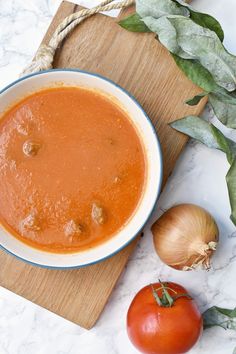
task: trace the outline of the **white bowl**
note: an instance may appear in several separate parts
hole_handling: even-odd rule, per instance
[[[58,254],[42,251],[31,247],[23,243],[1,227],[0,228],[0,244],[2,248],[17,257],[32,264],[40,266],[65,269],[70,268],[86,266],[103,260],[115,254],[127,245],[141,231],[149,217],[154,207],[160,191],[162,176],[162,155],[159,141],[154,128],[150,120],[136,100],[123,89],[110,80],[94,74],[77,70],[63,69],[51,70],[27,76],[16,81],[5,88],[0,92],[0,114],[6,110],[6,108],[32,92],[48,87],[52,87],[60,83],[69,86],[79,86],[97,89],[102,91],[116,98],[120,104],[127,111],[141,138],[146,152],[147,168],[147,180],[142,199],[135,213],[126,225],[115,235],[107,241],[91,249],[70,254]]]

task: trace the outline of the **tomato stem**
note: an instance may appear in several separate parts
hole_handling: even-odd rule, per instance
[[[176,294],[177,294],[177,292],[169,287],[167,286],[165,286],[165,289],[169,290]],[[163,288],[161,287],[160,287],[155,290],[158,291]]]
[[[167,301],[169,306],[167,307],[171,307],[173,305],[174,301],[174,300],[171,296],[163,283],[159,280],[160,283],[162,288],[163,293],[163,297],[165,297]]]
[[[159,280],[159,282],[161,286],[157,289],[154,288],[152,284],[150,284],[152,291],[154,297],[157,303],[160,307],[172,307],[177,299],[182,298],[180,297],[185,297],[192,300],[191,296],[190,296],[187,294],[179,294],[172,297],[169,292],[168,290],[170,290],[177,294],[177,292],[169,287],[164,283]],[[159,289],[160,290],[162,290],[162,295],[161,298],[158,294]]]
[[[162,303],[160,297],[159,297],[157,292],[154,288],[152,284],[151,283],[151,287],[153,295],[156,301],[159,306],[162,306]]]

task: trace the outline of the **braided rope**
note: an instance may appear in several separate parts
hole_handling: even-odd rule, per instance
[[[129,6],[135,3],[135,0],[124,0],[114,4],[114,0],[106,0],[101,3],[97,6],[91,9],[84,9],[70,15],[63,20],[57,28],[54,33],[48,45],[41,45],[38,50],[33,61],[25,68],[21,74],[21,76],[49,69],[53,67],[52,65],[55,53],[60,44],[69,33],[79,24],[87,18],[97,13],[104,11],[109,11],[115,9],[121,9]]]

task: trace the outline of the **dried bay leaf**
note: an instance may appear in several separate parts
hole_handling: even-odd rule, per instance
[[[178,4],[171,0],[157,0],[159,1],[153,0],[136,0],[136,10],[139,15],[143,18],[149,16],[151,16],[156,19],[161,18],[159,17],[170,15],[170,14],[175,15],[190,16],[190,14],[189,10],[185,7],[181,6]]]

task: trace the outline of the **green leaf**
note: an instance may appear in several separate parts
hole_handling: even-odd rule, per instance
[[[236,98],[235,91],[234,91],[230,93],[223,89],[223,91],[222,92],[222,87],[221,89],[220,87],[221,91],[219,91],[217,90],[212,92],[215,96],[219,100],[222,102],[233,105],[236,105]]]
[[[236,57],[227,52],[215,32],[200,26],[190,19],[182,16],[174,16],[173,15],[166,17],[170,22],[176,31],[176,41],[183,52],[191,56],[191,58],[201,63],[212,75],[217,84],[225,88],[226,90],[231,91],[235,90],[236,86]],[[167,31],[164,36],[163,32],[161,42],[166,46],[169,38],[169,34]],[[173,53],[185,58],[185,56],[180,55],[177,51]]]
[[[171,123],[171,127],[199,141],[204,144],[210,148],[214,148],[220,150],[226,154],[228,160],[231,164],[236,155],[236,143],[233,141],[225,137],[221,131],[211,124],[196,116],[188,116],[181,119],[175,121]]]
[[[136,10],[139,15],[143,18],[148,16],[152,16],[153,18],[157,19],[163,16],[172,15],[177,15],[188,16],[190,15],[189,10],[185,7],[181,6],[173,1],[171,0],[136,0]]]
[[[216,140],[211,128],[211,125],[207,122],[200,118],[196,116],[188,116],[181,119],[175,121],[170,124],[172,128],[176,129],[176,130],[185,134],[199,141],[204,144],[210,148],[220,149],[220,147]]]
[[[235,318],[236,316],[236,308],[232,309],[228,309],[222,308],[217,307],[217,310],[222,314],[229,317],[230,318]]]
[[[222,28],[219,22],[213,17],[207,14],[197,12],[191,8],[190,9],[190,18],[196,23],[201,26],[209,29],[215,32],[222,43],[224,39],[224,33]]]
[[[236,354],[236,348],[235,346],[233,353],[231,354]]]
[[[218,89],[218,85],[215,82],[210,72],[201,65],[201,64],[194,60],[187,60],[180,57],[174,54],[172,54],[172,56],[178,66],[193,83],[200,87],[204,90],[209,92],[214,91]]]
[[[213,134],[218,145],[220,150],[226,154],[228,161],[231,164],[233,161],[236,155],[236,143],[233,141],[225,137],[223,133],[213,125],[211,125],[212,134]]]
[[[208,95],[208,92],[205,92],[201,93],[197,95],[192,98],[185,101],[186,104],[190,106],[193,106],[198,105],[201,100]]]
[[[203,313],[203,323],[204,329],[210,328],[216,326],[223,327],[221,328],[235,330],[236,328],[236,308],[232,310],[222,308],[215,306],[213,306]]]
[[[231,209],[231,219],[235,226],[236,224],[236,159],[235,159],[232,164],[226,176],[226,180],[227,184],[229,197],[230,201]]]
[[[191,56],[187,53],[182,50],[178,43],[177,38],[177,34],[175,29],[167,18],[167,17],[164,16],[158,19],[156,19],[150,16],[146,17],[144,17],[143,20],[147,26],[150,30],[158,35],[158,40],[172,53],[174,53],[179,56],[186,59],[191,59]]]
[[[136,32],[151,32],[150,30],[145,24],[142,20],[140,16],[136,13],[135,13],[119,21],[119,25],[125,29],[129,31]]]
[[[188,9],[190,13],[190,18],[196,23],[201,26],[209,29],[215,32],[221,41],[225,40],[224,39],[224,33],[222,28],[220,24],[215,18],[210,15],[196,11],[193,7],[187,4],[183,1],[179,0],[173,0],[175,3],[180,4]]]
[[[222,124],[226,125],[228,128],[232,128],[235,129],[236,127],[236,99],[233,95],[232,98],[232,102],[228,101],[229,96],[227,97],[221,94],[210,93],[209,96],[209,101],[212,106],[213,109],[215,114]]]

